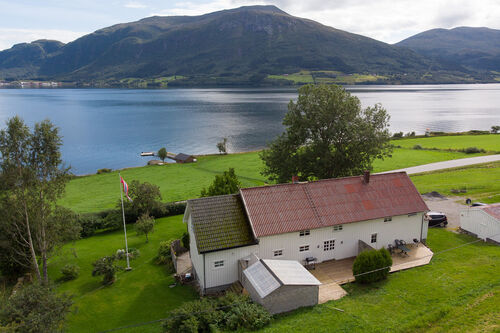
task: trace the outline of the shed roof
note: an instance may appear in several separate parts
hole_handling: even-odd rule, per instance
[[[177,160],[185,161],[188,160],[188,159],[193,157],[192,155],[188,155],[183,153],[180,153],[176,155],[175,158]]]
[[[249,188],[240,190],[246,209],[256,237],[266,236],[329,226],[426,211],[429,210],[413,183],[405,172],[392,173],[371,175],[369,183],[363,183],[363,177],[351,177],[323,180],[305,183],[293,184],[286,184]]]
[[[243,273],[245,276],[255,289],[261,298],[264,298],[283,285],[321,285],[321,283],[297,261],[287,260],[279,260],[261,259],[246,269]]]
[[[199,253],[203,253],[220,250],[255,244],[256,242],[253,236],[247,219],[244,210],[240,195],[237,194],[233,195],[227,195],[188,200],[188,205],[192,220],[192,224],[196,243]]]
[[[497,204],[493,204],[486,206],[481,207],[481,209],[493,217],[499,220],[500,220],[500,203],[495,203]]]

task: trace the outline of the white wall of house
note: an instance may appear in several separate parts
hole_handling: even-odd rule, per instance
[[[333,259],[340,259],[357,256],[359,239],[377,249],[393,244],[395,239],[401,239],[413,244],[413,239],[427,239],[427,221],[423,221],[423,212],[413,215],[394,216],[391,221],[384,222],[384,218],[367,221],[343,224],[341,230],[337,230],[333,227],[328,227],[309,230],[309,235],[300,236],[300,232],[296,232],[264,237],[259,238],[259,258],[266,259],[296,260],[302,263],[308,257],[315,257],[320,262]],[[274,252],[282,251],[280,256],[275,256]],[[304,247],[308,245],[308,250],[301,251]]]
[[[500,243],[500,221],[494,217],[485,212],[481,209],[477,208],[469,208],[469,209],[461,211],[460,220],[461,228],[476,235],[480,238],[484,240],[488,238]]]
[[[259,252],[259,245],[252,245],[248,246],[207,253],[205,255],[205,264],[206,272],[205,274],[206,288],[213,288],[218,286],[231,284],[238,281],[238,260],[239,260],[253,253],[258,256]],[[223,265],[219,266],[221,261],[223,261]]]
[[[187,223],[188,227],[188,231],[190,236],[190,255],[194,270],[195,270],[195,276],[199,283],[201,289],[204,290],[204,283],[205,279],[204,278],[203,259],[203,255],[199,254],[196,243],[196,240],[192,226],[192,222],[191,215],[189,209],[187,209],[186,212],[187,215],[184,216],[184,223]]]

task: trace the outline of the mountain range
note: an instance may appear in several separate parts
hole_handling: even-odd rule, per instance
[[[43,40],[19,44],[0,52],[0,79],[9,80],[29,79],[70,81],[89,84],[100,83],[122,84],[131,78],[145,79],[170,78],[169,84],[187,85],[220,84],[287,84],[289,74],[307,71],[314,78],[335,78],[362,74],[377,83],[407,82],[411,83],[448,81],[461,80],[472,82],[494,80],[495,71],[500,71],[499,60],[500,50],[499,31],[490,29],[460,28],[450,30],[436,29],[419,34],[393,45],[323,25],[314,21],[292,16],[273,6],[249,6],[197,16],[150,17],[135,22],[119,24],[96,31],[66,44],[57,41]],[[496,37],[494,47],[486,41]]]

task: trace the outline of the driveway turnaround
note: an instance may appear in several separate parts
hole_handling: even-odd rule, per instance
[[[379,173],[380,174],[405,171],[408,175],[445,169],[465,166],[477,164],[493,162],[500,161],[500,154],[495,155],[490,155],[459,159],[445,161],[427,164],[418,166],[395,170],[388,171]]]

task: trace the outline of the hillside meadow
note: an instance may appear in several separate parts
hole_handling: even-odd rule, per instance
[[[171,164],[160,166],[149,166],[120,170],[122,177],[129,183],[134,180],[156,184],[160,187],[163,201],[168,202],[185,200],[199,197],[202,188],[210,185],[215,176],[232,167],[235,171],[243,187],[260,186],[266,184],[266,178],[260,174],[263,166],[257,152],[235,154],[200,156],[198,162],[190,164]],[[71,180],[67,186],[65,195],[59,203],[79,213],[94,212],[115,207],[120,199],[120,187],[118,171],[114,171],[110,173],[78,177]],[[376,160],[373,165],[373,172],[380,172],[447,160],[476,156],[478,154],[466,154],[459,152],[428,150],[416,150],[404,148],[396,148],[391,157],[383,160]]]

